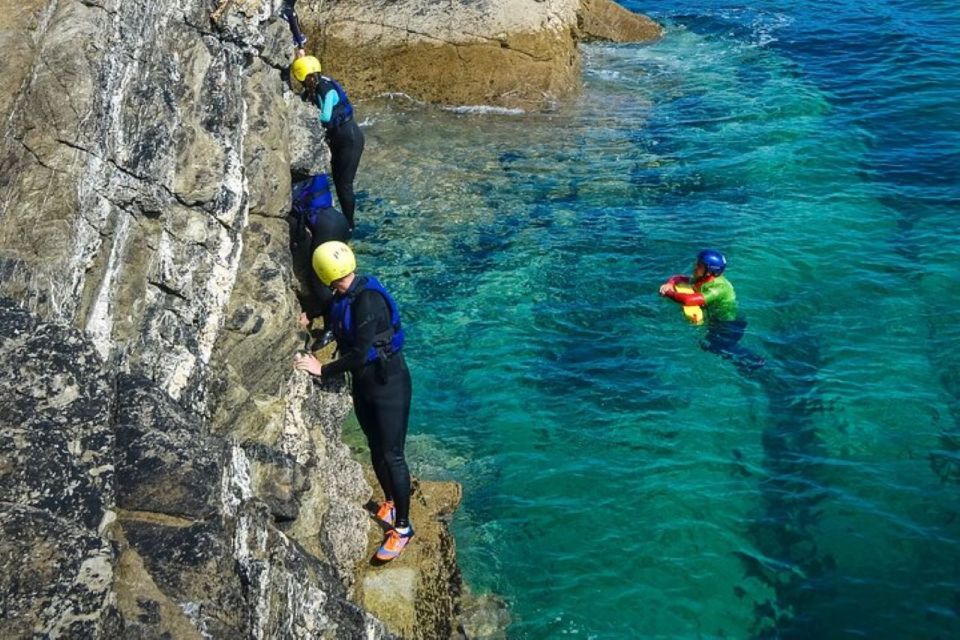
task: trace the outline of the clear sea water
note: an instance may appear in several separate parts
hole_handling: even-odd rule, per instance
[[[415,390],[409,451],[418,474],[463,482],[466,498],[453,523],[464,575],[475,591],[499,593],[511,607],[510,638],[959,638],[960,632],[960,106],[960,4],[953,0],[804,1],[652,0],[626,4],[667,24],[666,37],[652,46],[586,44],[583,95],[545,114],[455,113],[398,99],[362,104],[368,144],[361,168],[358,248],[362,269],[379,275],[397,295],[405,315]],[[706,245],[723,249],[749,328],[744,344],[767,358],[768,366],[750,377],[699,347],[700,332],[655,292],[665,276],[689,270],[695,253]]]

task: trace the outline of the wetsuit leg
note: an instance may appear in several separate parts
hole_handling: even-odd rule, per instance
[[[401,527],[409,524],[411,482],[404,451],[410,408],[412,387],[409,371],[401,361],[400,366],[392,366],[385,382],[379,381],[374,366],[367,366],[353,378],[353,397],[358,420],[370,444],[373,466],[385,494],[393,499],[396,511],[396,526]]]
[[[364,147],[365,141],[362,131],[352,118],[335,129],[326,133],[331,154],[331,173],[340,206],[348,222],[350,229],[354,227],[355,200],[353,184]]]
[[[705,350],[715,353],[725,358],[733,361],[736,366],[751,370],[756,369],[765,363],[764,359],[748,349],[739,344],[746,331],[747,324],[746,320],[710,322],[707,335],[701,346]]]
[[[391,479],[382,448],[382,443],[376,421],[376,416],[369,403],[358,400],[355,393],[354,398],[354,408],[357,418],[366,438],[371,454],[371,461],[375,474],[387,501],[393,500],[393,493]]]

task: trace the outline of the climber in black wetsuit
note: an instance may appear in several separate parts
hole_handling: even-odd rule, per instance
[[[364,147],[364,136],[353,116],[353,108],[342,86],[333,79],[321,74],[321,64],[315,56],[300,56],[291,64],[291,73],[306,89],[305,98],[320,109],[319,119],[325,130],[325,139],[331,152],[331,172],[340,206],[351,228],[354,228],[355,199],[353,184]]]
[[[319,279],[334,290],[329,313],[340,357],[324,366],[311,354],[298,354],[293,362],[296,368],[327,379],[348,372],[352,373],[352,394],[356,416],[369,444],[373,467],[385,497],[376,516],[391,526],[376,556],[381,561],[398,557],[414,534],[409,519],[411,488],[410,476],[404,453],[412,390],[411,378],[402,353],[404,334],[396,302],[374,277],[356,274],[355,258],[349,247],[341,242],[332,241],[320,245],[313,254],[313,266]]]
[[[310,230],[310,252],[305,255],[307,262],[306,268],[308,284],[313,298],[304,302],[305,318],[301,318],[301,322],[320,316],[324,309],[329,308],[333,294],[318,278],[315,271],[309,263],[316,248],[325,242],[335,240],[346,242],[351,238],[351,231],[345,216],[334,207],[326,173],[312,176],[294,175],[292,190],[292,211],[297,222],[295,234],[299,243],[304,227]]]

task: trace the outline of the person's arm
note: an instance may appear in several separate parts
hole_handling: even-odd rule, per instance
[[[704,306],[706,302],[704,295],[699,292],[683,293],[679,292],[673,287],[662,292],[662,295],[676,302],[685,306]]]
[[[367,354],[374,343],[378,327],[389,326],[390,316],[386,302],[381,295],[374,291],[363,291],[359,295],[352,309],[356,319],[356,339],[353,347],[336,360],[321,366],[312,355],[298,356],[295,360],[295,367],[326,378],[336,376],[345,372],[359,369],[366,361]]]
[[[673,294],[676,293],[675,288],[676,284],[681,283],[690,283],[690,277],[681,274],[672,276],[663,284],[659,287],[659,292],[661,296],[673,298]]]
[[[321,109],[320,118],[321,123],[325,124],[330,122],[331,120],[334,107],[339,103],[339,97],[335,89],[330,89],[320,101],[320,105]]]

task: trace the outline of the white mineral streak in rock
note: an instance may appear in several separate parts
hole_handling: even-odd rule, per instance
[[[272,582],[273,568],[269,560],[270,532],[253,511],[244,508],[243,504],[252,498],[251,470],[249,461],[241,447],[234,445],[231,450],[231,459],[225,470],[223,484],[223,512],[226,517],[233,520],[235,525],[233,543],[234,555],[250,588],[252,607],[249,612],[251,627],[251,637],[258,639],[267,638],[272,609],[273,596],[279,596],[283,605],[281,618],[292,631],[295,620],[304,618],[302,609],[306,608],[310,619],[322,618],[320,611],[326,599],[326,594],[301,584],[293,574],[288,573],[285,580],[277,585]],[[280,531],[274,531],[276,539],[271,547],[288,545],[289,541]],[[312,637],[294,632],[284,637]]]
[[[266,559],[269,532],[243,505],[253,497],[250,462],[239,445],[232,445],[229,463],[225,466],[222,481],[222,512],[225,518],[234,522],[233,553],[250,588],[253,607],[249,612],[252,637],[260,639],[265,637],[265,629],[270,617],[270,565]]]
[[[160,351],[158,366],[167,369],[166,380],[166,391],[176,399],[188,383],[196,364],[196,355],[192,353],[181,345],[171,345]],[[155,254],[155,273],[159,282],[168,282],[175,277],[175,262],[173,242],[169,233],[164,229],[160,235]],[[152,287],[146,292],[150,307],[159,307],[161,294],[158,289]]]
[[[382,637],[382,628],[380,623],[370,615],[367,615],[365,622],[365,631],[367,640],[376,640]]]
[[[110,215],[110,203],[97,193],[103,181],[104,161],[93,153],[86,155],[86,168],[78,177],[77,194],[82,211],[74,220],[73,237],[73,253],[68,257],[64,274],[52,273],[48,288],[53,309],[64,321],[70,321],[75,314],[86,272],[90,266],[102,243],[100,232],[102,223]],[[67,285],[63,286],[61,277],[67,278]]]
[[[116,512],[109,509],[104,511],[104,514],[98,527],[98,534],[101,536],[105,536],[117,518]],[[110,465],[112,471],[113,465]]]
[[[218,229],[219,238],[217,253],[210,276],[207,280],[202,298],[203,311],[200,315],[203,323],[198,335],[198,352],[194,358],[181,358],[163,385],[172,397],[179,399],[197,365],[197,359],[204,364],[208,363],[225,318],[226,311],[238,274],[243,247],[241,230],[246,225],[249,212],[248,185],[243,163],[243,142],[248,131],[247,116],[248,106],[240,88],[240,123],[235,142],[228,137],[222,141],[226,159],[223,188],[233,196],[233,205],[223,215],[217,216],[223,226]],[[227,65],[225,73],[232,70],[239,76],[241,72]],[[224,78],[224,86],[228,86],[228,78]]]
[[[309,584],[301,584],[292,573],[287,579],[285,587],[285,594],[292,613],[286,620],[286,632],[289,637],[302,638],[312,638],[318,636],[320,630],[331,628],[331,620],[322,612],[329,596],[324,592]]]
[[[113,345],[112,335],[113,317],[112,293],[114,289],[114,284],[119,278],[129,234],[130,220],[130,215],[124,212],[118,212],[119,221],[114,232],[113,241],[106,269],[94,304],[89,316],[86,329],[100,356],[106,360],[109,356]]]
[[[307,420],[303,411],[312,383],[301,374],[294,374],[288,379],[286,392],[282,396],[287,403],[282,418],[282,430],[278,448],[283,452],[294,457],[297,463],[304,465],[308,465],[314,455],[313,448],[307,426]]]
[[[237,445],[232,445],[230,452],[230,459],[224,470],[221,482],[221,512],[224,517],[232,519],[237,516],[238,510],[243,501],[251,499],[253,495],[250,464],[243,449]]]
[[[103,160],[123,149],[124,141],[121,117],[124,97],[131,80],[139,73],[140,57],[137,52],[143,45],[142,39],[131,42],[123,36],[122,16],[120,10],[113,12],[113,30],[110,50],[104,57],[104,75],[107,81],[101,95],[109,96],[109,107],[106,114],[102,114],[100,149],[89,149],[86,169],[78,184],[78,201],[82,210],[75,220],[74,237],[74,253],[69,261],[70,282],[69,295],[72,307],[62,307],[65,319],[73,316],[87,269],[103,244],[101,233],[114,207],[102,194],[111,191],[107,163]],[[110,298],[128,236],[130,214],[117,209],[118,227],[114,235],[108,264],[86,327],[90,333],[99,354],[105,358],[110,354],[113,322]],[[94,115],[88,113],[83,119]]]

